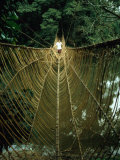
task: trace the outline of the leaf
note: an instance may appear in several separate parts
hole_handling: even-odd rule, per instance
[[[9,19],[14,20],[18,20],[19,19],[16,13],[15,12],[11,13],[11,15],[9,17]]]
[[[22,3],[18,3],[18,10],[16,10],[20,13],[26,13],[33,12],[37,11],[37,7],[38,7],[36,3],[34,2],[31,4],[27,3],[23,3],[22,5]],[[41,11],[41,8],[40,5],[38,10]]]
[[[4,39],[7,37],[3,34],[5,33],[1,33],[1,37]]]
[[[8,26],[16,30],[20,30],[20,26],[14,21],[8,20],[6,22]]]

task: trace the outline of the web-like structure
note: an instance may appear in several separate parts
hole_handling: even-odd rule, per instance
[[[0,159],[3,160],[11,159],[15,160],[30,159],[34,160],[49,159],[66,160],[77,159],[84,160],[111,159],[109,158],[116,160],[120,158],[120,152],[119,148],[120,144],[120,96],[120,49],[119,40],[109,42],[82,48],[70,48],[65,46],[65,42],[63,37],[63,48],[61,54],[57,54],[55,47],[51,48],[44,48],[38,49],[27,47],[4,44],[0,43],[0,124]]]

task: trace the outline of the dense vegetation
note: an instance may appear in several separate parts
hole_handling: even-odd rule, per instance
[[[61,0],[57,1],[53,0],[17,0],[19,1],[11,0],[2,0],[0,7],[0,41],[5,42],[17,44],[22,44],[24,45],[38,47],[49,46],[53,43],[56,33],[63,31],[65,35],[66,41],[68,45],[75,46],[75,45],[80,46],[92,44],[101,42],[113,39],[119,38],[120,30],[119,31],[120,26],[119,7],[119,1],[111,0],[90,0],[92,1],[86,0]]]

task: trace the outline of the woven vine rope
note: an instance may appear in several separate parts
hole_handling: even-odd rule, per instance
[[[28,159],[49,159],[50,157],[57,160],[66,159],[94,160],[101,159],[117,159],[119,154],[120,124],[119,126],[120,118],[120,57],[119,59],[120,51],[119,40],[82,48],[70,48],[65,46],[64,38],[62,39],[63,47],[62,52],[59,56],[55,47],[51,48],[42,48],[38,49],[29,47],[18,46],[0,43],[0,153],[0,159],[11,159],[15,160]],[[57,39],[55,41],[56,44]]]

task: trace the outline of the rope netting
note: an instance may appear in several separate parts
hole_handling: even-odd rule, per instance
[[[0,44],[0,124],[0,159],[14,159],[12,160],[31,159],[53,159],[62,160],[70,159],[83,160],[112,159],[116,160],[120,158],[120,152],[119,148],[120,144],[120,117],[120,58],[119,56],[120,52],[119,40],[82,48],[71,48],[63,46],[62,52],[59,56],[55,48],[42,48],[38,49],[27,47],[17,46],[6,44]],[[63,40],[62,40],[65,45],[64,38]]]

